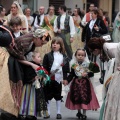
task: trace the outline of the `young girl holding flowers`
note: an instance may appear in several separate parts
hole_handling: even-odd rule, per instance
[[[92,85],[90,81],[90,77],[93,77],[94,73],[99,72],[99,66],[98,68],[97,64],[90,62],[89,61],[86,56],[86,53],[84,49],[77,49],[77,50],[73,56],[73,57],[70,63],[71,71],[67,79],[67,81],[63,81],[64,85],[67,85],[71,80],[70,92],[69,92],[67,97],[66,104],[65,106],[69,109],[74,110],[78,110],[78,113],[76,115],[79,119],[84,120],[88,119],[87,118],[86,114],[86,110],[97,110],[99,108],[99,104],[96,96]],[[81,114],[81,109],[83,110],[83,114]]]

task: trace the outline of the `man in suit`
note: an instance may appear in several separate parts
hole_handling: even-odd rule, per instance
[[[36,16],[34,24],[34,28],[36,29],[40,27],[41,27],[42,24],[44,20],[44,14],[45,10],[44,6],[42,6],[39,8],[39,12],[40,14]]]

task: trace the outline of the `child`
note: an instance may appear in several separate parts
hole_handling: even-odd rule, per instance
[[[24,79],[23,83],[24,85],[22,94],[21,105],[19,113],[22,116],[28,117],[25,119],[29,119],[31,118],[32,120],[36,120],[37,115],[40,116],[44,117],[44,118],[48,117],[47,107],[46,102],[44,96],[43,87],[42,89],[43,83],[42,79],[41,78],[40,83],[38,83],[39,81],[36,73],[34,69],[30,66],[25,66],[24,69]],[[42,61],[39,53],[35,51],[32,54],[32,60],[31,62],[39,66],[41,66],[40,64]],[[37,82],[35,82],[36,80]],[[37,85],[35,84],[37,83]]]
[[[96,64],[92,63],[90,63],[86,56],[86,53],[84,49],[77,49],[77,50],[73,56],[73,57],[70,63],[71,69],[71,71],[67,79],[67,81],[63,81],[64,85],[68,84],[68,82],[72,81],[70,88],[70,92],[69,92],[67,97],[66,104],[65,106],[69,109],[74,110],[78,110],[78,113],[76,115],[79,119],[84,120],[86,120],[87,116],[86,115],[86,110],[97,110],[99,108],[99,104],[97,99],[92,85],[90,81],[90,77],[92,77],[94,72],[99,72],[99,68]],[[83,109],[83,114],[81,114],[81,109]]]
[[[69,66],[68,62],[63,66],[62,66],[66,57],[65,53],[64,48],[63,40],[59,37],[54,37],[51,43],[51,47],[52,51],[46,54],[45,55],[43,61],[43,67],[50,73],[48,74],[53,74],[52,78],[51,76],[51,80],[50,84],[48,84],[46,85],[44,91],[45,89],[45,97],[46,97],[48,112],[50,116],[50,103],[53,97],[56,101],[57,113],[56,119],[62,119],[61,110],[61,103],[62,95],[61,97],[62,86],[61,82],[62,80],[66,80],[67,76],[67,74],[69,71]],[[55,70],[58,69],[58,71]]]
[[[16,38],[23,35],[20,31],[21,31],[22,22],[20,18],[21,17],[16,16],[18,17],[15,17],[11,18],[10,22],[9,23],[9,27],[11,28],[12,32],[14,38]]]

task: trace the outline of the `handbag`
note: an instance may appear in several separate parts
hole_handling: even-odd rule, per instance
[[[110,33],[106,33],[108,34],[101,35],[101,39],[102,38],[107,42],[111,42],[112,41]]]

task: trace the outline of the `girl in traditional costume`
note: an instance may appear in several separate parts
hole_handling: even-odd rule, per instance
[[[70,92],[68,93],[65,106],[69,109],[72,110],[78,110],[78,113],[76,115],[79,119],[84,120],[88,119],[87,118],[86,114],[86,110],[97,110],[99,108],[99,104],[97,98],[95,94],[94,89],[90,81],[90,77],[93,77],[94,73],[95,73],[99,72],[99,68],[97,64],[90,62],[89,61],[87,57],[86,58],[86,53],[84,49],[77,49],[77,50],[73,56],[73,57],[70,63],[71,71],[67,79],[67,81],[64,81],[65,86],[68,82],[72,81],[71,84],[70,88]],[[83,114],[81,113],[81,109],[83,110]]]
[[[31,53],[31,55],[32,61],[29,61],[41,67],[38,68],[42,68],[39,70],[41,70],[40,72],[42,73],[40,77],[38,79],[37,74],[34,69],[30,66],[23,66],[24,68],[24,77],[23,84],[24,84],[22,93],[21,104],[19,114],[22,116],[26,117],[26,119],[32,118],[30,119],[34,120],[38,119],[36,117],[38,116],[46,118],[48,115],[47,109],[47,105],[45,99],[43,89],[43,85],[44,85],[42,77],[44,77],[47,72],[40,64],[41,64],[42,60],[40,56],[40,53],[39,53],[35,51]]]

